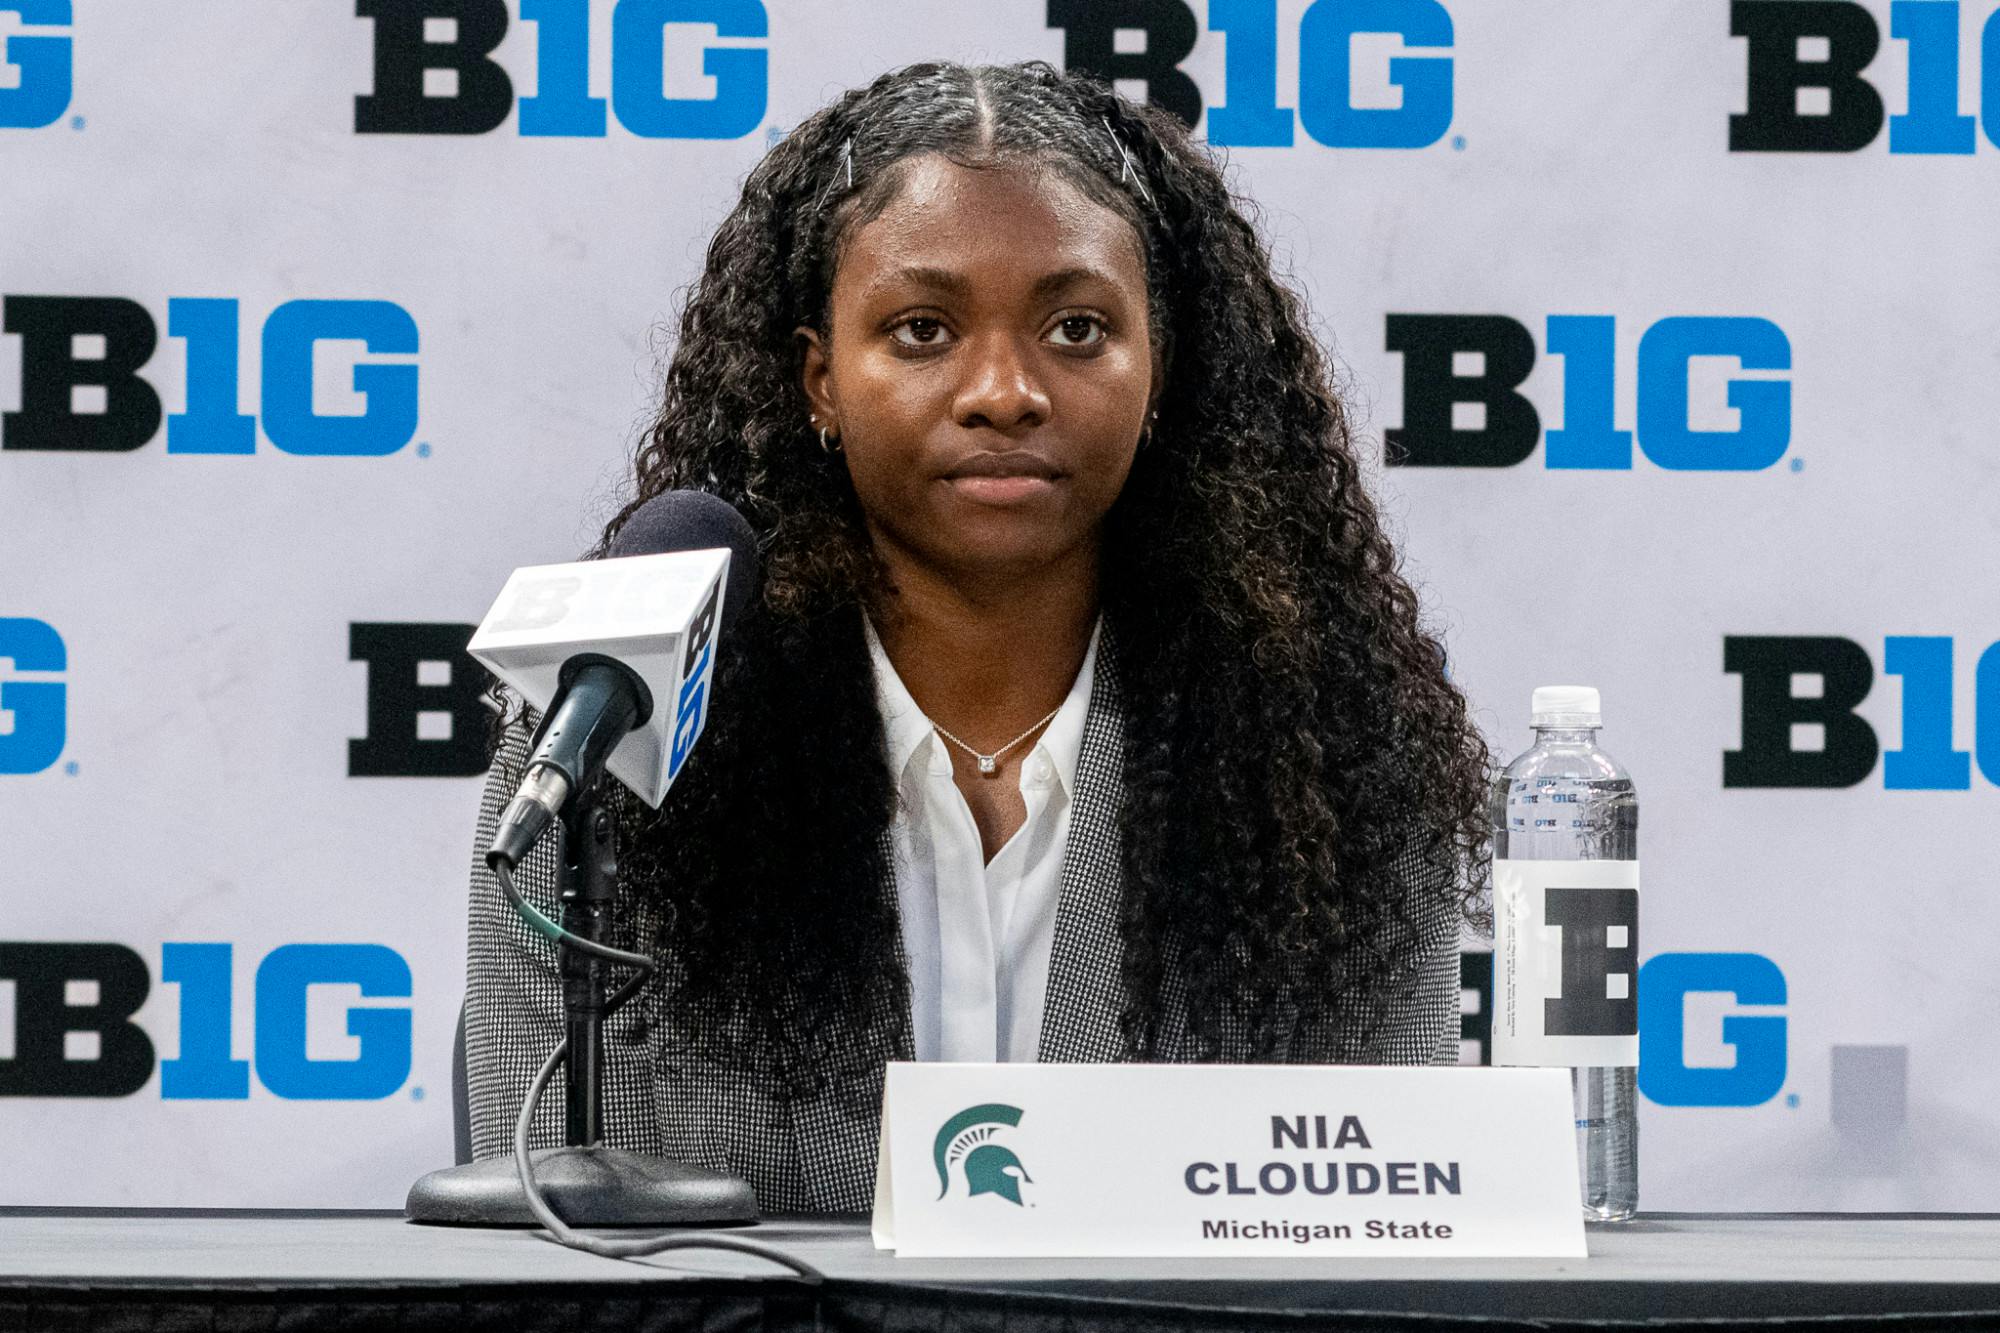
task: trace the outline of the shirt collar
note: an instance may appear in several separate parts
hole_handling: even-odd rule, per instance
[[[916,703],[889,660],[871,620],[864,615],[864,624],[875,680],[878,709],[884,724],[887,755],[892,776],[899,780],[915,756],[934,740],[932,724]]]
[[[886,749],[892,775],[900,779],[914,760],[925,753],[943,761],[943,771],[949,773],[949,758],[928,717],[922,712],[890,661],[871,620],[863,618],[875,679],[878,708],[884,723]],[[1030,760],[1038,756],[1046,759],[1067,793],[1073,797],[1102,631],[1101,614],[1093,630],[1078,673],[1057,713],[1030,753]]]
[[[1092,691],[1102,626],[1101,615],[1092,632],[1086,652],[1070,690],[1056,716],[1044,731],[1035,749],[1049,760],[1066,793],[1073,799],[1076,791],[1076,778]]]

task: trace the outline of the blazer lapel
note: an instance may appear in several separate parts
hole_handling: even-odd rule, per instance
[[[1109,634],[1100,645],[1086,720],[1063,866],[1038,1053],[1040,1062],[1097,1062],[1119,1060],[1127,1053],[1119,1019],[1125,1003],[1122,960],[1123,840],[1121,815],[1124,765],[1123,710]]]

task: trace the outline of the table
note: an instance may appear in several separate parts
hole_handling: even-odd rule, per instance
[[[1580,1327],[1596,1321],[1648,1320],[1665,1329],[1699,1320],[1840,1320],[1848,1328],[2000,1326],[2000,1216],[1809,1216],[1652,1214],[1619,1228],[1592,1228],[1590,1260],[901,1260],[874,1249],[862,1219],[778,1218],[742,1233],[791,1250],[827,1274],[817,1287],[746,1256],[678,1251],[631,1264],[565,1250],[526,1232],[414,1226],[392,1213],[120,1211],[0,1208],[0,1329],[196,1329],[871,1328],[980,1330],[1357,1328]]]

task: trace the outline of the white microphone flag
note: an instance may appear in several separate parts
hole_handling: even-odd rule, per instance
[[[657,808],[703,729],[730,554],[725,548],[516,568],[467,647],[471,655],[545,714],[560,689],[562,664],[583,653],[616,659],[634,671],[652,693],[652,713],[612,751],[606,769],[649,804]]]

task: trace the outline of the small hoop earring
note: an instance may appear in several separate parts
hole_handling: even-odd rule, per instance
[[[838,437],[829,438],[829,430],[825,427],[820,427],[818,432],[822,449],[829,455],[834,455],[841,452],[839,444]]]

